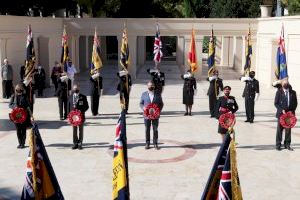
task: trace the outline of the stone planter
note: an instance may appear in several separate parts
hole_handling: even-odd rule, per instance
[[[260,8],[261,12],[261,16],[262,18],[265,17],[271,17],[272,11],[272,5],[261,5]]]

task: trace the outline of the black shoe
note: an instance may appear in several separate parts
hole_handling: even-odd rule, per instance
[[[146,144],[145,149],[150,149],[150,145],[148,144]]]
[[[21,149],[25,148],[25,146],[26,145],[22,144],[20,146]]]
[[[188,112],[185,112],[184,116],[187,116],[188,114]]]
[[[277,151],[281,151],[281,147],[279,146],[277,147],[276,148]]]
[[[250,120],[246,120],[243,122],[250,122]]]
[[[60,117],[61,122],[63,119],[64,121],[64,117]]]
[[[289,146],[287,146],[284,148],[290,151],[294,151],[294,149]]]
[[[82,145],[78,145],[78,149],[80,150],[84,149],[82,147]]]
[[[76,144],[75,143],[72,147],[73,150],[78,148],[78,145]]]
[[[159,150],[158,144],[154,144],[154,148],[157,150]]]
[[[216,116],[211,115],[210,118],[214,118]]]
[[[190,111],[189,116],[192,116],[191,112]]]
[[[253,119],[252,121],[251,119],[250,123],[254,123]]]
[[[17,147],[19,150],[21,147],[20,143]]]

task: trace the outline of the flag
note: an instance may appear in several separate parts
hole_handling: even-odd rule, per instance
[[[64,71],[67,72],[67,62],[69,58],[68,40],[68,38],[65,26],[64,26],[62,38],[62,45],[61,60],[61,65],[64,66]]]
[[[28,25],[27,39],[26,42],[26,56],[25,73],[25,78],[23,78],[29,82],[30,82],[29,80],[33,73],[35,69],[34,67],[35,61],[35,54],[34,45],[33,36],[31,28],[31,25]]]
[[[48,156],[44,145],[37,126],[35,124],[31,130],[30,137],[30,149],[27,161],[26,180],[22,191],[21,200],[42,200],[40,199],[49,200],[65,200],[61,191],[53,169]]]
[[[236,154],[235,141],[231,139],[230,135],[227,133],[225,139],[220,149],[216,159],[210,175],[201,199],[204,200],[209,200],[213,199],[222,200],[242,200],[242,196],[240,184],[238,175],[236,158]]]
[[[250,27],[249,30],[247,38],[246,56],[246,60],[244,68],[244,75],[249,74],[251,67],[251,63],[252,49],[251,36]]]
[[[153,50],[154,56],[154,61],[156,65],[161,62],[161,59],[163,55],[162,50],[162,43],[160,37],[159,25],[157,23],[156,28],[156,34],[154,44],[154,52]]]
[[[122,36],[121,51],[120,59],[120,63],[124,70],[128,70],[129,62],[129,49],[128,42],[127,31],[126,27],[124,27]]]
[[[101,68],[103,66],[102,61],[100,55],[100,41],[97,35],[97,32],[95,28],[95,30],[94,39],[92,55],[91,72],[92,74],[93,70],[97,70]]]
[[[286,59],[285,49],[284,32],[284,27],[282,26],[281,34],[279,40],[278,44],[279,46],[277,50],[277,69],[275,71],[275,75],[278,80],[280,80],[284,79],[288,77],[288,73]]]
[[[209,42],[208,59],[208,76],[212,76],[213,73],[215,69],[215,43],[213,29],[211,31],[210,41]]]
[[[116,128],[116,136],[114,144],[114,148],[113,169],[113,189],[112,194],[113,200],[129,200],[130,198],[129,189],[128,168],[127,146],[126,129],[126,119],[125,112],[127,112],[123,109],[118,120],[118,122]]]
[[[188,55],[188,62],[190,65],[191,71],[192,73],[196,71],[197,69],[197,63],[196,52],[195,35],[194,29],[192,29],[191,41],[189,50]]]

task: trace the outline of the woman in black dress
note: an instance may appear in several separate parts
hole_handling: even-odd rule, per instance
[[[32,113],[31,111],[29,102],[22,84],[17,84],[15,88],[15,93],[11,98],[9,105],[9,108],[13,109],[14,108],[19,107],[25,109],[27,113],[27,117],[24,123],[15,123],[19,145],[18,144],[17,148],[23,148],[25,147],[26,135],[26,129],[31,126],[31,121],[33,121]]]
[[[194,95],[197,89],[196,79],[193,76],[193,75],[189,69],[186,74],[185,74],[180,77],[184,80],[183,93],[183,105],[184,103],[186,107],[186,111],[184,115],[190,115],[191,117],[191,113],[194,97]]]

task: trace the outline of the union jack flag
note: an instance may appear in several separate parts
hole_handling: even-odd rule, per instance
[[[21,200],[32,200],[41,199],[48,200],[52,199],[61,200],[65,200],[61,191],[53,169],[49,159],[45,148],[39,132],[36,124],[34,124],[30,136],[30,150],[27,161],[26,166],[26,179],[23,188],[21,196]]]
[[[156,64],[161,62],[161,59],[163,55],[162,50],[162,43],[160,37],[160,33],[159,26],[157,23],[156,28],[156,34],[154,44],[154,51],[153,49],[154,56],[154,60]]]
[[[236,158],[236,154],[235,141],[227,133],[225,139],[220,149],[215,162],[208,181],[202,196],[201,200],[209,200],[213,199],[222,200],[242,200],[242,196],[240,184],[238,175]]]

